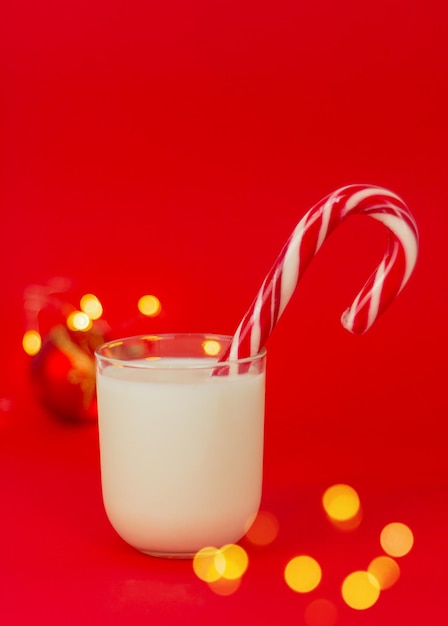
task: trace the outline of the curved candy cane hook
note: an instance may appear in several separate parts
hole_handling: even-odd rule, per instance
[[[389,234],[388,246],[381,262],[364,285],[349,308],[341,316],[342,325],[351,332],[361,334],[367,331],[403,288],[412,273],[417,259],[418,247],[418,230],[413,216],[401,198],[389,190],[375,186],[358,184],[344,187],[332,193],[310,209],[297,225],[265,279],[255,299],[239,325],[234,337],[220,361],[232,360],[256,355],[264,345],[288,303],[302,275],[327,238],[339,224],[352,215],[364,214],[384,224]]]

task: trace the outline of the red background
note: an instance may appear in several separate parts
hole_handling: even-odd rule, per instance
[[[335,603],[339,625],[442,624],[446,615],[448,491],[446,370],[447,338],[447,97],[448,61],[446,3],[436,0],[274,2],[189,0],[160,3],[137,0],[3,0],[0,18],[2,68],[0,114],[1,163],[0,248],[2,349],[0,432],[0,617],[3,624],[242,623],[270,622],[303,624],[307,605],[319,596]],[[269,374],[267,397],[264,508],[275,514],[281,527],[277,541],[264,549],[246,546],[251,563],[239,590],[230,597],[218,597],[194,576],[189,562],[165,562],[142,556],[124,544],[109,526],[101,504],[96,425],[77,427],[60,422],[37,403],[29,382],[28,359],[22,350],[24,288],[60,276],[68,277],[80,293],[92,291],[101,299],[111,328],[150,332],[200,331],[232,333],[284,242],[304,212],[333,189],[356,181],[384,185],[402,196],[415,215],[421,234],[420,258],[413,278],[395,303],[365,337],[352,337],[342,329],[337,318],[383,253],[384,231],[370,219],[354,219],[340,228],[315,259],[268,344]],[[378,535],[390,520],[408,523],[415,536],[414,550],[400,561],[401,580],[368,611],[349,610],[340,596],[341,579],[354,569],[363,569],[380,551]],[[324,488],[343,481],[358,489],[365,515],[361,526],[349,534],[334,530],[323,517],[320,500]],[[285,563],[299,552],[314,555],[325,573],[320,588],[308,595],[294,594],[282,579]],[[143,293],[155,293],[162,301],[163,314],[145,322],[137,316],[136,301]]]

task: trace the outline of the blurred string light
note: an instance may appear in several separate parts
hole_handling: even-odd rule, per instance
[[[29,330],[24,333],[22,340],[22,346],[26,354],[31,356],[35,356],[40,350],[42,346],[42,339],[40,333],[36,330]]]
[[[310,556],[306,555],[301,555],[295,557],[288,562],[284,571],[284,577],[287,584],[292,590],[301,593],[307,593],[315,589],[320,583],[322,576],[322,571],[318,562]]]
[[[87,332],[92,329],[93,322],[101,317],[103,312],[103,308],[100,301],[94,294],[89,293],[82,296],[80,300],[80,310],[73,310],[66,316],[65,321],[67,328],[72,331]],[[37,326],[37,317],[39,312],[46,304],[50,303],[56,307],[56,298],[51,298],[45,291],[36,288],[30,292],[31,305],[28,305],[27,313],[31,310]],[[25,332],[22,339],[22,346],[27,355],[33,356],[37,355],[42,347],[42,338],[40,332],[36,329],[32,329]],[[61,315],[65,307],[62,302],[58,302],[58,307],[61,311]]]
[[[380,556],[373,559],[369,565],[367,571],[374,576],[377,581],[381,591],[389,588],[397,582],[400,576],[400,569],[395,560],[387,556]]]
[[[138,299],[137,307],[140,313],[144,315],[149,317],[153,317],[157,316],[161,312],[162,306],[160,300],[156,296],[152,295],[143,295]]]
[[[80,310],[72,311],[67,318],[66,323],[69,330],[75,331],[88,332],[93,326],[93,321],[97,320],[103,315],[103,308],[101,303],[95,295],[91,293],[87,293],[82,296],[80,300]]]
[[[375,558],[371,561],[366,571],[358,571],[350,573],[344,580],[341,588],[342,596],[346,604],[354,609],[363,610],[370,608],[377,602],[380,592],[393,586],[398,580],[400,576],[400,569],[393,557],[405,556],[413,547],[413,533],[405,524],[395,522],[385,526],[381,532],[380,537],[381,546],[388,556],[383,555]],[[360,524],[362,517],[361,502],[356,490],[345,484],[335,484],[325,491],[322,498],[322,504],[328,519],[335,526],[341,529],[354,529]]]
[[[348,606],[357,610],[364,610],[372,607],[377,601],[380,595],[380,587],[376,578],[370,573],[366,571],[355,571],[350,574],[344,579],[341,590],[343,599]]]
[[[88,315],[91,320],[96,320],[100,318],[103,312],[103,308],[101,303],[97,297],[93,294],[89,293],[83,295],[80,300],[80,307],[81,311]]]
[[[89,316],[85,312],[81,311],[72,311],[68,316],[66,322],[68,329],[74,331],[80,331],[85,332],[89,331],[92,327],[93,323]]]
[[[347,576],[342,585],[342,596],[347,605],[355,609],[361,610],[368,609],[376,603],[382,591],[389,588],[397,582],[400,576],[400,568],[391,556],[399,557],[405,555],[412,549],[414,540],[412,531],[404,524],[396,522],[386,525],[380,533],[380,542],[382,547],[389,556],[380,556],[373,559],[369,565],[367,571],[357,571]]]
[[[350,608],[361,611],[368,609],[375,605],[383,591],[393,586],[400,579],[400,568],[393,557],[400,557],[409,553],[413,546],[414,540],[413,534],[409,527],[399,522],[393,522],[384,527],[380,535],[380,543],[387,555],[376,556],[370,563],[367,570],[357,570],[346,576],[341,586],[341,594],[344,601]],[[206,582],[211,590],[220,595],[230,595],[238,589],[249,562],[248,555],[241,546],[231,544],[222,548],[207,547],[197,552],[193,560],[193,568],[198,578]],[[357,526],[361,518],[361,507],[359,495],[351,486],[344,484],[336,484],[326,490],[322,498],[323,507],[329,521],[337,525],[355,520]],[[317,560],[307,555],[298,555],[290,560],[284,569],[284,579],[289,588],[298,593],[306,594],[314,590],[320,585],[322,578],[322,569]],[[246,527],[246,540],[254,545],[265,546],[274,541],[279,531],[279,524],[276,516],[267,511],[260,511],[256,517],[249,520]],[[306,626],[333,626],[337,623],[338,612],[334,604],[327,599],[321,598],[313,601],[307,606],[304,615]]]
[[[243,576],[247,569],[249,560],[246,551],[241,546],[234,544],[228,544],[219,549],[212,546],[205,547],[198,551],[193,559],[193,569],[197,577],[208,584],[211,589],[216,593],[220,595],[229,595],[235,592],[239,587]]]
[[[235,580],[241,578],[247,570],[248,564],[248,556],[246,551],[240,546],[236,544],[228,544],[219,550],[216,560],[218,570],[222,578],[229,580]]]
[[[221,344],[219,341],[215,340],[206,340],[202,342],[202,347],[205,354],[209,356],[216,356],[220,353],[221,349]]]
[[[67,290],[70,285],[66,283],[55,282],[48,286],[32,285],[26,289],[24,310],[26,318],[26,325],[30,330],[26,331],[22,338],[22,346],[27,355],[34,356],[41,350],[43,341],[40,331],[39,314],[48,308],[59,315],[62,321],[70,331],[87,333],[94,327],[94,323],[103,316],[103,307],[98,297],[92,293],[83,294],[79,302],[79,310],[74,308],[68,301],[64,301],[58,290]],[[162,311],[161,301],[154,295],[143,295],[138,301],[138,309],[144,316],[155,317]],[[211,355],[217,354],[221,348],[218,342],[211,342],[203,348]]]
[[[413,546],[414,542],[413,534],[410,528],[405,524],[398,522],[394,522],[385,526],[381,532],[380,537],[380,542],[383,549],[388,555],[395,557],[402,557],[409,553]]]
[[[351,530],[359,526],[362,518],[360,499],[355,489],[347,484],[335,484],[327,489],[324,493],[322,499],[323,507],[330,522],[337,527],[343,530]]]
[[[193,569],[197,577],[206,583],[212,591],[218,595],[225,596],[233,594],[240,587],[242,579],[249,565],[249,559],[246,550],[237,544],[228,544],[219,549],[212,546],[205,547],[197,552],[193,559]],[[251,518],[246,525],[247,530],[246,539],[254,545],[264,546],[274,541],[278,533],[278,520],[273,514],[266,511],[260,511],[255,518]]]
[[[210,583],[219,579],[221,576],[217,566],[217,557],[220,551],[215,547],[209,546],[203,548],[196,553],[193,559],[193,569],[197,577],[206,583]]]

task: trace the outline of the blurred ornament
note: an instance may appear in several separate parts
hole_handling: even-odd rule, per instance
[[[25,291],[25,316],[28,329],[24,335],[22,344],[25,352],[31,356],[31,377],[39,400],[56,415],[64,419],[77,420],[95,420],[97,416],[95,371],[95,349],[109,338],[109,326],[104,320],[99,319],[102,314],[102,306],[94,294],[86,294],[80,298],[80,311],[69,301],[68,283],[64,283],[65,293],[58,293],[61,286],[58,282],[56,285],[32,286]]]
[[[66,278],[53,278],[45,285],[32,285],[26,288],[24,295],[24,312],[26,329],[22,341],[23,350],[31,357],[31,376],[38,397],[43,404],[59,417],[72,420],[92,420],[97,418],[95,366],[95,348],[111,338],[109,324],[102,318],[103,308],[99,299],[93,293],[86,293],[79,298],[75,294],[71,281]],[[141,315],[121,325],[117,336],[147,333],[147,327],[141,328],[137,325],[142,319],[153,318],[160,315],[162,308],[160,300],[155,295],[144,295],[138,300],[137,308]],[[79,302],[79,307],[74,306],[73,301]]]
[[[61,325],[53,328],[43,342],[41,350],[33,357],[31,367],[31,375],[38,396],[41,402],[58,416],[68,419],[97,419],[95,374],[94,348],[104,342],[104,336],[92,330],[80,336],[81,332],[75,334]]]

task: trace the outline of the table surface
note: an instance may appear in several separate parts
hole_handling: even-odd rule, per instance
[[[0,453],[1,515],[0,620],[2,624],[220,624],[270,622],[316,626],[443,624],[446,618],[448,494],[446,360],[447,342],[447,79],[446,4],[435,0],[385,3],[317,2],[173,2],[163,6],[137,0],[76,2],[5,0],[0,11],[2,59],[0,241],[2,360],[0,382]],[[385,243],[382,227],[363,217],[344,224],[316,256],[268,343],[263,509],[278,520],[278,537],[263,548],[242,540],[250,562],[237,590],[225,596],[196,577],[191,562],[149,558],[126,545],[109,525],[101,501],[97,422],[66,423],[40,403],[30,381],[30,358],[22,351],[24,289],[64,276],[73,284],[73,292],[98,294],[114,336],[142,332],[201,331],[231,334],[288,235],[308,208],[332,190],[353,182],[370,182],[391,188],[404,198],[416,217],[421,237],[418,266],[407,287],[369,333],[355,338],[340,328],[338,317],[380,256]],[[351,610],[341,596],[342,580],[383,552],[378,538],[385,524],[397,521],[408,525],[415,537],[412,551],[398,560],[401,579],[368,610]],[[352,531],[336,529],[325,516],[321,501],[324,490],[337,482],[354,486],[362,502],[362,523]],[[322,566],[322,583],[311,593],[294,593],[284,580],[285,565],[298,554],[312,555]],[[138,315],[135,302],[145,292],[159,296],[163,312],[152,320]],[[326,600],[332,611],[316,614],[319,600]]]

